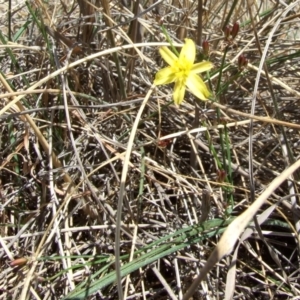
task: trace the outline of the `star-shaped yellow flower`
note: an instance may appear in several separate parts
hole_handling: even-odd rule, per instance
[[[190,39],[185,39],[185,43],[178,57],[165,46],[160,48],[159,50],[162,57],[169,65],[169,66],[157,72],[156,77],[155,75],[154,85],[161,85],[170,83],[175,82],[173,97],[174,101],[176,105],[180,105],[184,98],[185,90],[187,86],[189,91],[197,97],[202,100],[207,100],[210,94],[205,84],[199,75],[196,74],[209,70],[213,67],[212,63],[205,61],[198,63],[194,64],[196,54],[196,50],[195,43]]]

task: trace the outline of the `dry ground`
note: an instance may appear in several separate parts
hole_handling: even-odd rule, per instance
[[[1,93],[0,188],[1,256],[0,299],[120,299],[122,294],[125,299],[300,299],[299,258],[299,187],[300,171],[285,173],[294,163],[299,164],[300,74],[299,1],[176,1],[141,2],[95,0],[21,1],[1,1],[0,28]],[[204,77],[212,94],[211,101],[203,102],[186,93],[184,104],[177,108],[172,102],[172,84],[155,88],[151,86],[156,72],[165,66],[158,51],[159,46],[166,44],[168,38],[177,45],[183,43],[185,37],[193,38],[197,45],[197,60],[208,59],[214,64],[213,70]],[[245,224],[231,222],[244,211],[248,217],[253,204],[260,203],[254,212],[256,221],[250,224],[242,214]],[[240,29],[236,37],[225,40],[223,32],[238,21]],[[203,39],[209,41],[210,51],[206,58],[201,47]],[[227,246],[235,243],[235,236],[243,236],[234,253]],[[248,66],[240,67],[241,56],[248,61]],[[226,240],[220,238],[225,230]]]

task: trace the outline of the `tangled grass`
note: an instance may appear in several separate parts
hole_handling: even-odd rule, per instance
[[[1,260],[0,299],[295,299],[299,299],[299,169],[299,73],[299,3],[279,1],[175,1],[140,2],[95,0],[25,1],[10,0],[0,2],[1,111],[0,178],[1,219],[0,252]],[[155,88],[152,84],[156,72],[165,66],[157,51],[161,45],[180,47],[187,36],[197,43],[198,61],[206,58],[214,64],[214,69],[203,78],[212,93],[211,101],[202,102],[187,93],[181,107],[176,107],[172,101],[172,85]],[[236,37],[225,36],[238,21],[240,27]],[[202,50],[202,41],[209,41],[209,54]]]

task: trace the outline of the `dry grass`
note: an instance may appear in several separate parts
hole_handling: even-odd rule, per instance
[[[0,299],[121,299],[188,299],[190,291],[195,299],[299,299],[299,217],[299,186],[300,172],[296,170],[292,176],[283,171],[299,161],[300,44],[298,27],[300,7],[296,2],[209,1],[203,3],[183,1],[136,2],[95,0],[59,1],[14,1],[0,2],[1,111],[0,178],[1,219],[0,254],[1,258]],[[166,65],[158,55],[158,46],[168,44],[162,26],[177,47],[187,36],[198,42],[199,60],[202,52],[199,41],[208,40],[210,45],[210,60],[215,67],[206,79],[213,94],[212,101],[200,102],[187,93],[183,104],[179,108],[172,104],[172,85],[152,88],[155,72]],[[234,251],[225,247],[220,237],[224,231],[235,236],[229,224],[257,200],[262,201],[248,230],[241,226],[236,232],[241,239]],[[230,43],[225,41],[222,28],[240,23],[239,35]],[[242,54],[250,61],[245,69],[239,69],[237,61]],[[11,14],[6,13],[11,3]]]

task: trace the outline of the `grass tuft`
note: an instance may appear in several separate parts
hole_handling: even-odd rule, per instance
[[[298,284],[299,270],[299,127],[299,6],[297,2],[205,1],[189,2],[80,0],[40,1],[9,0],[0,2],[0,104],[0,215],[1,299],[207,299],[295,299],[300,293]],[[173,84],[153,88],[155,72],[167,66],[158,53],[159,46],[169,46],[176,54],[188,36],[197,43],[197,63],[204,58],[213,63],[214,68],[203,77],[212,94],[210,101],[202,102],[186,91],[184,102],[177,108],[172,101]]]

